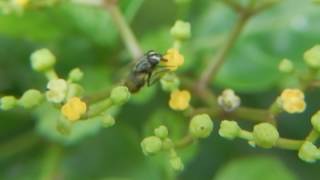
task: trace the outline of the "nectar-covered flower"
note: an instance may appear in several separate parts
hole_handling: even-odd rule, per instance
[[[279,98],[278,97],[278,102],[282,108],[284,110],[289,113],[302,113],[305,109],[306,108],[306,104],[304,100],[304,94],[301,90],[297,89],[285,89],[281,94]]]
[[[163,63],[163,65],[170,69],[172,71],[174,71],[179,67],[184,64],[184,58],[177,49],[173,48],[172,48],[168,50],[167,51],[163,58],[166,60]]]
[[[223,110],[229,112],[233,111],[240,106],[241,101],[240,99],[235,93],[232,89],[225,89],[222,93],[218,98],[218,103]]]
[[[82,115],[86,113],[87,108],[86,103],[84,103],[81,99],[77,97],[72,97],[74,98],[69,99],[66,104],[63,105],[61,109],[62,114],[69,120],[71,121],[75,121],[80,119]]]
[[[61,103],[65,98],[67,94],[68,87],[68,83],[63,79],[53,79],[55,80],[50,80],[47,85],[48,91],[46,92],[46,96],[48,100],[49,101],[55,103]]]
[[[179,91],[181,90],[176,90],[171,93],[170,98],[169,105],[171,109],[176,110],[184,110],[188,108],[189,107],[189,103],[191,98],[191,95],[189,91],[185,90]]]

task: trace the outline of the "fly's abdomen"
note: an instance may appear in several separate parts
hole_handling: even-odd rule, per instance
[[[125,86],[127,86],[130,92],[133,93],[137,92],[138,91],[144,86],[146,82],[146,78],[147,74],[143,73],[139,73],[131,72],[129,76],[127,78],[125,82]]]

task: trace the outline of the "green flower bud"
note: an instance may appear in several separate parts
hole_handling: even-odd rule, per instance
[[[304,57],[305,63],[309,66],[313,68],[320,68],[320,45],[317,45],[312,48],[308,50],[304,53]]]
[[[170,32],[173,37],[178,40],[185,40],[190,38],[191,36],[191,27],[190,23],[179,20],[177,20],[174,25],[171,29]]]
[[[319,111],[313,115],[311,119],[311,122],[315,130],[318,130],[316,131],[320,132],[320,111]]]
[[[254,126],[253,135],[253,139],[256,144],[262,147],[266,148],[270,148],[274,146],[279,138],[279,134],[277,130],[272,124],[268,123],[261,123],[259,124]]]
[[[151,137],[146,137],[141,143],[142,150],[145,155],[152,155],[160,151],[162,147],[162,142],[160,138],[156,136],[149,136]]]
[[[30,108],[34,107],[38,105],[42,102],[43,98],[43,96],[40,91],[33,89],[26,91],[19,100],[19,105],[23,106],[25,108]]]
[[[301,147],[300,147],[298,155],[301,160],[311,163],[315,162],[316,160],[320,158],[320,151],[313,143],[306,141],[306,143],[305,141]]]
[[[240,106],[241,100],[234,92],[232,89],[227,89],[222,92],[222,93],[218,98],[218,103],[223,110],[227,112],[231,112],[233,111]]]
[[[127,102],[129,99],[131,95],[127,87],[123,86],[119,86],[115,88],[114,88],[111,93],[110,98],[112,102],[116,105],[121,105]]]
[[[83,73],[79,68],[76,68],[70,71],[68,79],[73,82],[77,82],[81,80],[82,79],[84,74]]]
[[[194,137],[199,138],[204,138],[208,137],[211,133],[213,129],[213,123],[210,117],[206,114],[199,114],[201,115],[197,115],[192,118],[191,121],[189,125],[189,131]]]
[[[80,97],[82,96],[84,91],[83,87],[78,84],[72,83],[70,84],[69,85],[67,95],[67,99],[71,98],[72,97]]]
[[[174,74],[172,73],[168,73],[162,77],[160,81],[162,89],[167,92],[171,92],[178,89],[179,85],[180,85],[180,81],[178,77]]]
[[[154,134],[158,137],[163,139],[167,137],[168,135],[168,130],[166,126],[162,125],[160,126],[154,130]]]
[[[238,124],[237,122],[233,121],[223,120],[220,125],[219,134],[220,136],[225,138],[231,140],[235,138],[239,135],[241,129]]]
[[[287,59],[283,59],[280,63],[278,67],[279,71],[285,73],[290,73],[294,70],[294,66],[291,60]]]
[[[177,171],[182,171],[184,168],[184,166],[182,162],[180,157],[176,156],[175,156],[171,158],[170,159],[170,164],[173,169]]]
[[[35,71],[44,72],[50,69],[52,69],[56,61],[56,59],[54,55],[47,49],[42,49],[35,51],[31,56],[31,63],[32,67]]]
[[[165,138],[162,142],[162,149],[165,150],[169,150],[173,148],[174,146],[174,145],[173,141],[169,138]]]
[[[0,106],[2,110],[9,110],[13,108],[17,105],[17,99],[13,96],[5,96],[1,98],[1,106]]]
[[[115,125],[115,120],[112,116],[108,114],[108,115],[103,116],[101,122],[103,127],[107,128],[111,127]]]

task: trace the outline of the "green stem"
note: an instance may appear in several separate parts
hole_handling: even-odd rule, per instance
[[[48,148],[47,152],[45,154],[41,173],[39,179],[42,180],[54,180],[57,173],[56,171],[58,167],[61,158],[62,152],[62,147],[56,144],[51,144]]]
[[[203,113],[206,113],[214,117],[218,117],[221,120],[225,119],[224,118],[228,119],[239,120],[244,120],[256,123],[259,122],[268,122],[273,123],[274,120],[270,113],[266,110],[262,109],[258,109],[246,107],[239,107],[239,108],[234,111],[234,112],[229,113],[225,112],[220,108],[199,108],[195,109],[192,113],[192,115]]]
[[[141,48],[138,43],[131,29],[127,23],[123,15],[119,9],[115,2],[111,2],[110,0],[105,0],[105,5],[109,12],[116,26],[117,27],[124,42],[131,55],[134,59],[135,60],[139,59],[142,55],[143,54]]]
[[[295,140],[283,138],[280,138],[277,142],[275,146],[276,147],[283,149],[292,150],[298,150],[300,148],[304,141],[300,140]]]
[[[188,134],[187,135],[177,142],[175,144],[175,148],[183,148],[193,143],[194,141],[194,137],[193,139],[192,135]]]
[[[225,44],[211,61],[201,75],[197,85],[197,89],[205,89],[209,81],[215,77],[218,72],[218,71],[223,64],[228,54],[232,48],[242,31],[250,16],[249,17],[247,13],[241,13],[239,18],[229,36]]]
[[[319,137],[319,133],[314,129],[312,129],[308,135],[305,140],[310,142],[315,143],[316,141]]]
[[[45,74],[48,80],[53,80],[58,79],[58,76],[54,69],[51,69],[47,71],[46,70]]]
[[[111,107],[113,104],[110,98],[106,98],[108,99],[105,99],[91,106],[89,110],[85,116],[81,118],[83,120],[91,118],[99,115]]]
[[[239,137],[241,138],[249,141],[253,139],[253,136],[251,132],[244,130],[240,130],[240,132],[238,136]]]

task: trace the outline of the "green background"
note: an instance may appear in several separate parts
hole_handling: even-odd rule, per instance
[[[146,136],[151,135],[151,130],[161,123],[167,124],[170,132],[174,138],[179,138],[186,132],[187,124],[185,118],[180,114],[169,109],[167,103],[169,95],[160,90],[160,85],[154,87],[145,89],[136,96],[116,114],[117,123],[115,127],[103,129],[94,121],[79,126],[76,134],[71,137],[64,137],[56,133],[52,127],[56,115],[50,107],[45,105],[34,112],[18,109],[7,112],[0,112],[0,179],[38,179],[45,169],[45,160],[50,154],[48,150],[52,143],[64,144],[56,176],[60,179],[145,179],[158,180],[173,178],[187,180],[197,179],[238,180],[272,180],[319,179],[320,172],[319,163],[309,164],[298,159],[297,152],[276,149],[266,150],[251,147],[242,140],[228,141],[218,136],[218,122],[210,137],[179,152],[185,163],[185,171],[173,175],[168,166],[166,156],[144,157],[140,148],[140,141]],[[120,38],[116,28],[105,10],[67,3],[63,3],[56,7],[27,11],[22,15],[0,15],[0,96],[11,94],[19,96],[30,87],[45,90],[46,78],[30,69],[29,56],[36,49],[46,47],[53,51],[58,61],[56,68],[60,75],[66,77],[70,69],[78,66],[86,73],[82,83],[88,94],[110,87],[122,77],[125,72],[120,70],[129,63],[131,59]],[[253,18],[246,27],[220,71],[213,86],[216,93],[225,88],[232,88],[240,95],[245,106],[261,108],[268,107],[283,87],[287,86],[293,81],[279,72],[276,67],[282,58],[292,59],[299,70],[303,70],[303,52],[320,42],[320,6],[312,4],[310,0],[283,0],[283,2]],[[223,44],[236,19],[236,15],[220,1],[198,0],[183,1],[161,0],[120,0],[120,7],[145,51],[153,49],[164,53],[173,43],[168,31],[177,18],[190,22],[192,26],[192,37],[183,47],[182,52],[185,56],[186,62],[184,66],[177,74],[182,77],[196,79],[206,65],[206,59],[214,54]],[[311,127],[309,117],[320,108],[319,90],[307,91],[306,98],[308,109],[301,115],[280,115],[279,128],[281,136],[300,139],[306,135]],[[251,129],[251,125],[243,123],[244,127]]]

